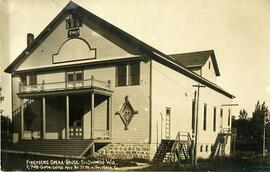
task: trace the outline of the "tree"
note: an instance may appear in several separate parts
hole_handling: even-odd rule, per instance
[[[239,113],[239,119],[242,120],[246,120],[248,115],[247,111],[245,109],[241,109]]]
[[[268,118],[269,114],[269,110],[264,101],[261,105],[259,100],[258,102],[257,100],[256,106],[255,104],[255,109],[253,113],[253,115],[251,121],[252,131],[252,135],[256,138],[261,138],[263,134],[264,124],[264,120]]]
[[[233,120],[232,127],[237,128],[238,137],[241,138],[246,137],[250,137],[250,120],[247,118],[248,114],[246,110],[245,109],[241,109],[239,113],[239,117],[238,120]]]
[[[0,102],[1,104],[4,99],[4,96],[2,96],[2,87],[0,85]],[[0,115],[2,115],[3,111],[4,110],[0,109]]]

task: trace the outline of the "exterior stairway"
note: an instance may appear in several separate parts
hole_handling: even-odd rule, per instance
[[[51,156],[68,157],[80,158],[84,156],[88,151],[89,149],[93,147],[94,143],[92,140],[20,140],[18,143],[14,144],[11,148],[12,151],[16,151],[35,154],[39,154]]]
[[[154,156],[153,161],[154,162],[162,162],[166,161],[167,158],[168,160],[168,154],[170,154],[172,148],[175,142],[175,140],[167,140],[163,139],[162,141],[161,139],[161,142]]]
[[[227,128],[229,129],[223,129],[223,131],[219,133],[218,134],[214,145],[210,156],[212,158],[214,158],[218,156],[225,156],[225,148],[228,142],[228,138],[230,137],[231,138],[231,142],[234,141],[235,141],[236,133],[236,129],[231,128],[233,129]],[[232,145],[233,145],[233,143],[229,143]]]
[[[175,140],[162,140],[154,156],[153,161],[155,163],[163,162],[167,162],[169,163],[178,161],[182,163],[189,163],[191,159],[191,139],[189,133],[183,132],[179,132],[176,137]]]

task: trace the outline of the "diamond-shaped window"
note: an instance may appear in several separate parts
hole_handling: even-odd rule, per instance
[[[125,126],[125,130],[128,130],[128,126],[135,114],[138,114],[138,111],[135,111],[130,103],[128,99],[128,96],[126,96],[125,99],[125,101],[122,106],[120,110],[121,111],[116,112],[116,115],[119,115],[121,119]]]

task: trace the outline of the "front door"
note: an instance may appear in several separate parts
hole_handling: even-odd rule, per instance
[[[166,112],[165,127],[165,138],[169,140],[170,139],[170,135],[171,121],[171,109],[170,108],[166,108]]]

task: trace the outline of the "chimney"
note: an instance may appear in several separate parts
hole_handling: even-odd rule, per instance
[[[29,46],[32,42],[34,39],[34,34],[30,33],[28,33],[27,36],[27,46]]]

